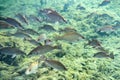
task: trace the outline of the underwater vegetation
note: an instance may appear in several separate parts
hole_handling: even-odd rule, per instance
[[[76,0],[19,0],[0,0],[0,80],[120,80],[120,12],[119,14],[120,9],[119,6],[120,2],[116,0]]]

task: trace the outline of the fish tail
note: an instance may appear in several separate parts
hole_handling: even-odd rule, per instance
[[[41,55],[38,61],[38,62],[47,60],[46,56],[45,55]]]
[[[6,19],[5,18],[0,16],[0,20],[1,20],[5,21]]]
[[[114,59],[114,56],[112,52],[110,55],[110,58]]]

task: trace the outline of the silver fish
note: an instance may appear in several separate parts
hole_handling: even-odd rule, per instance
[[[0,49],[0,54],[11,55],[12,55],[12,58],[16,57],[18,55],[26,55],[24,52],[16,48],[10,47],[4,47]]]
[[[47,65],[53,68],[60,70],[67,70],[67,68],[60,62],[56,60],[54,60],[46,59],[45,62]]]
[[[39,59],[40,61],[43,60],[47,66],[60,70],[66,71],[67,69],[62,63],[56,60],[48,59],[43,55],[39,57],[41,58]]]
[[[114,59],[114,57],[113,53],[109,54],[105,52],[99,52],[93,55],[95,56],[92,57],[103,58],[108,57]]]
[[[79,40],[84,39],[84,37],[76,32],[68,32],[64,34],[65,35],[59,36],[55,39],[57,40],[64,40],[70,42],[74,42]]]
[[[47,21],[54,23],[58,21],[59,22],[61,23],[62,22],[68,23],[67,22],[60,14],[53,10],[49,8],[44,9],[39,11],[47,16]]]
[[[55,46],[54,47],[49,45],[45,45],[43,46],[39,46],[33,49],[28,55],[28,56],[35,55],[41,55],[51,51],[55,49],[59,49],[57,48],[59,47]]]
[[[24,29],[24,28],[21,24],[21,23],[14,19],[9,17],[5,18],[4,17],[0,17],[0,20],[4,21],[15,27],[19,28],[20,29]]]

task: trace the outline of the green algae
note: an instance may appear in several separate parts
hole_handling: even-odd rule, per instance
[[[83,0],[80,2],[78,2],[83,4],[87,10],[85,11],[76,11],[75,8],[76,4],[78,4],[77,0],[76,0],[75,4],[71,5],[68,12],[64,13],[66,12],[60,13],[67,19],[69,19],[69,24],[62,24],[64,25],[58,24],[52,24],[56,30],[59,30],[59,26],[63,28],[68,26],[72,26],[74,28],[87,39],[87,40],[83,41],[76,42],[75,44],[70,44],[64,41],[54,41],[55,44],[60,44],[62,48],[58,52],[56,51],[50,52],[46,54],[47,57],[53,59],[58,60],[64,64],[68,70],[69,71],[60,71],[53,69],[49,67],[45,67],[41,65],[36,74],[26,75],[24,75],[24,71],[21,76],[18,72],[16,72],[21,71],[27,68],[31,62],[32,62],[38,59],[40,57],[34,57],[30,58],[26,57],[21,61],[18,60],[19,65],[17,70],[18,71],[16,71],[16,67],[14,66],[8,65],[4,63],[0,63],[0,70],[1,68],[0,74],[1,78],[0,80],[10,80],[8,79],[17,80],[22,80],[26,79],[33,80],[31,79],[38,80],[119,80],[120,78],[120,68],[119,70],[120,64],[120,57],[119,44],[120,46],[119,30],[117,30],[117,36],[115,36],[111,34],[107,36],[108,35],[101,36],[98,34],[94,32],[96,28],[100,27],[106,23],[111,25],[115,20],[119,20],[120,19],[119,15],[119,9],[117,5],[117,2],[112,1],[111,5],[110,6],[108,5],[104,7],[100,8],[96,8],[99,3],[103,1],[101,0],[100,1],[100,2],[97,1]],[[115,57],[115,59],[114,60],[107,58],[100,59],[94,58],[93,59],[93,55],[99,50],[94,49],[90,46],[89,45],[85,47],[84,46],[87,42],[88,38],[89,39],[93,37],[93,39],[95,35],[102,43],[102,46],[107,50],[114,53]],[[6,3],[5,8],[8,8],[3,11],[1,11],[3,16],[11,16],[15,15],[12,13],[16,13],[16,9],[18,12],[23,12],[26,14],[35,14],[36,10],[30,5],[35,4],[37,5],[39,2],[39,0],[36,0],[36,2],[32,0],[28,1],[24,1],[24,5],[28,4],[25,10],[20,10],[19,8],[21,5],[23,1],[17,3],[13,6],[9,8],[7,7],[12,4],[11,3],[15,3],[15,0],[9,4],[9,5],[3,0],[2,2]],[[27,55],[35,46],[31,44],[27,41],[25,41],[19,38],[13,37],[9,37],[0,35],[0,45],[1,43],[4,47],[7,46],[13,46],[13,42],[15,42],[17,47],[21,50],[23,50]],[[68,0],[60,1],[56,1],[52,0],[50,1],[46,0],[47,2],[46,4],[41,7],[43,8],[47,8],[49,7],[54,9],[59,12],[63,9],[63,4],[68,2],[66,1]],[[59,35],[59,33],[57,32],[48,34],[46,30],[47,35],[50,39],[54,40],[54,36]],[[45,32],[43,31],[38,31],[36,27],[36,23],[33,23],[33,25],[29,25],[25,27],[34,29],[39,32]],[[108,16],[104,18],[99,16],[95,22],[95,17],[103,14],[107,14]],[[61,54],[65,53],[64,54],[64,56],[60,57],[56,57],[56,53]],[[85,17],[94,12],[94,14],[89,18],[85,18]],[[18,6],[18,8],[15,8],[15,6]],[[12,12],[11,9],[15,9]],[[34,39],[37,36],[33,36]],[[41,23],[40,26],[44,24]],[[18,57],[16,60],[19,59]],[[12,74],[14,72],[16,73]],[[93,8],[90,7],[92,6]]]

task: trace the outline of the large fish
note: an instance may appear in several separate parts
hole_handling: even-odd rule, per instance
[[[43,60],[47,66],[54,68],[58,70],[61,70],[66,71],[67,69],[62,63],[56,60],[48,59],[43,55],[41,57],[40,55],[40,60]]]
[[[55,39],[57,40],[64,40],[69,42],[73,42],[78,41],[82,39],[84,39],[84,37],[78,33],[76,32],[68,32],[64,34],[65,35],[59,36]]]
[[[2,20],[12,25],[13,26],[18,27],[16,28],[24,29],[24,28],[18,21],[14,19],[9,17],[5,18],[4,17],[0,17],[0,20]]]
[[[12,55],[12,58],[16,57],[18,55],[26,55],[24,52],[16,48],[10,47],[4,47],[0,49],[0,54],[11,55]]]
[[[45,45],[43,46],[39,46],[33,49],[28,55],[29,56],[30,56],[34,55],[32,56],[37,55],[41,55],[51,51],[55,49],[59,49],[57,48],[59,47],[55,46],[54,47],[49,45]]]
[[[43,13],[46,15],[48,21],[55,23],[56,22],[61,22],[59,23],[63,22],[67,23],[67,22],[60,14],[53,10],[49,8],[44,9],[39,11]]]

